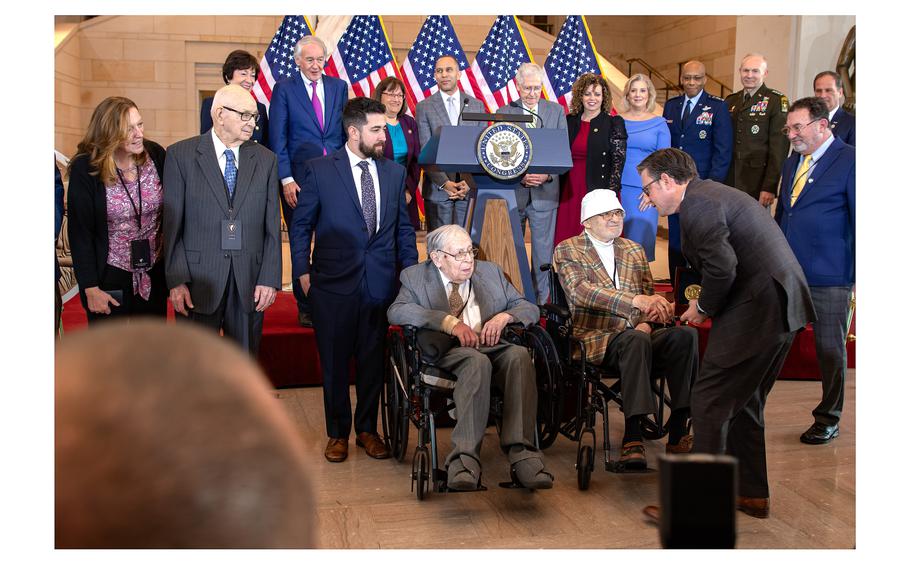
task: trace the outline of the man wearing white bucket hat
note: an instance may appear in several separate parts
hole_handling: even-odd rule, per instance
[[[554,251],[553,262],[571,309],[575,335],[584,341],[588,363],[618,370],[622,380],[623,406],[625,431],[620,462],[627,470],[647,467],[639,422],[642,416],[655,413],[658,409],[649,383],[653,370],[666,375],[672,402],[667,453],[686,453],[692,449],[692,435],[686,435],[686,425],[689,415],[689,395],[691,382],[697,371],[697,332],[690,327],[658,327],[654,325],[672,321],[673,307],[664,297],[654,295],[653,280],[643,248],[639,244],[621,237],[625,212],[614,192],[606,189],[597,189],[588,193],[582,201],[581,222],[585,229],[581,234],[561,242]]]

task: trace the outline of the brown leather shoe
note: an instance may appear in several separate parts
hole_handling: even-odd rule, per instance
[[[327,446],[324,455],[329,462],[342,462],[348,457],[348,439],[334,438],[329,438]]]
[[[647,469],[647,464],[645,453],[645,448],[642,442],[636,441],[632,441],[623,445],[619,462],[622,465],[627,469]]]
[[[737,509],[752,517],[761,518],[769,518],[770,502],[769,498],[761,498],[739,497],[737,499]]]
[[[642,512],[645,518],[646,522],[655,524],[659,524],[660,514],[660,510],[658,506],[652,505],[648,505],[643,508]]]
[[[666,453],[671,454],[678,454],[691,453],[694,441],[693,435],[689,434],[682,437],[677,444],[666,444]]]
[[[360,432],[356,438],[356,445],[365,449],[367,455],[375,459],[385,459],[391,456],[385,444],[377,433]]]

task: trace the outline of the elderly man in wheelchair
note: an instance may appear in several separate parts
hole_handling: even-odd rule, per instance
[[[674,308],[664,297],[654,295],[653,281],[643,248],[638,244],[622,237],[625,211],[613,191],[599,188],[588,193],[582,201],[581,222],[585,229],[581,234],[561,242],[554,251],[553,263],[571,310],[575,336],[583,341],[588,363],[619,371],[625,426],[620,464],[626,470],[645,469],[647,465],[640,422],[642,417],[656,412],[656,405],[651,386],[652,377],[659,372],[666,375],[670,393],[671,408],[666,449],[667,453],[688,453],[692,446],[692,436],[687,434],[690,387],[697,370],[697,334],[694,328],[672,326]]]
[[[408,325],[452,336],[452,346],[434,364],[450,371],[457,377],[453,395],[457,418],[451,437],[454,447],[446,459],[448,489],[461,491],[481,489],[480,449],[489,416],[492,385],[497,387],[503,397],[500,444],[511,465],[512,478],[528,489],[544,489],[552,487],[554,477],[546,470],[535,440],[536,428],[537,396],[534,366],[527,348],[500,340],[504,329],[510,323],[532,324],[539,321],[539,308],[522,297],[506,279],[501,269],[493,263],[476,260],[470,235],[459,225],[445,225],[427,235],[428,261],[407,268],[401,274],[402,288],[387,314],[391,325]]]

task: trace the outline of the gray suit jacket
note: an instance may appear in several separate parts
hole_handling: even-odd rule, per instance
[[[421,149],[425,146],[438,128],[442,126],[450,126],[451,124],[441,91],[437,92],[418,103],[415,111]],[[448,200],[448,195],[438,188],[450,180],[455,182],[456,172],[425,171],[422,198],[437,202],[442,202]],[[459,112],[485,112],[485,107],[481,101],[465,93],[460,92],[462,108]],[[473,121],[466,121],[459,119],[459,125],[479,125],[480,123]],[[467,175],[466,180],[473,189],[474,187],[473,180]]]
[[[705,356],[725,369],[766,349],[766,339],[786,331],[795,331],[816,319],[805,275],[783,234],[770,214],[746,193],[713,181],[696,178],[689,183],[679,210],[683,254],[701,275],[701,294],[698,305],[712,317],[711,335]]]
[[[448,297],[438,270],[430,259],[422,263],[411,266],[402,271],[400,275],[402,286],[397,297],[388,310],[388,322],[393,325],[411,325],[432,330],[441,331],[443,321],[449,313]],[[506,312],[512,315],[515,321],[527,325],[538,322],[540,317],[539,308],[523,298],[507,280],[499,267],[491,262],[477,261],[471,281],[480,310],[481,320],[484,324],[497,313]]]
[[[256,284],[281,289],[281,250],[279,204],[279,185],[276,154],[261,145],[248,141],[240,147],[238,172],[233,203],[233,218],[241,223],[241,250],[227,251],[222,249],[222,220],[229,219],[229,202],[223,177],[217,161],[212,135],[211,130],[202,135],[178,142],[169,147],[165,164],[163,227],[165,247],[165,269],[168,289],[184,283],[188,286],[196,311],[202,314],[214,313],[223,295],[231,268],[246,311],[253,311],[253,294]]]
[[[552,175],[553,179],[538,187],[528,188],[521,186],[516,187],[515,194],[519,209],[524,209],[529,203],[533,203],[534,209],[538,211],[547,211],[556,209],[559,204],[559,175]],[[561,129],[567,146],[569,145],[566,118],[562,106],[557,103],[541,99],[538,104],[538,113],[543,121],[542,128],[555,129]],[[497,113],[512,114],[525,114],[520,101],[516,101],[498,108]],[[527,123],[519,123],[520,127],[527,128]]]

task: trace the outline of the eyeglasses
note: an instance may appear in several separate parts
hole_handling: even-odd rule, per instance
[[[223,106],[222,108],[236,113],[240,115],[240,119],[245,122],[248,121],[253,120],[254,122],[258,122],[260,118],[259,112],[249,112],[239,111],[229,107]]]
[[[466,251],[460,251],[454,254],[440,249],[437,251],[451,257],[456,261],[459,262],[464,262],[468,260],[476,257],[479,251],[477,248],[473,248]]]
[[[802,131],[804,129],[813,123],[819,121],[822,117],[816,119],[811,121],[804,125],[795,125],[793,128],[785,127],[781,129],[781,133],[785,136],[788,136],[791,131],[798,136]]]
[[[383,91],[382,96],[386,96],[392,99],[403,99],[405,94],[401,93],[394,93],[384,92]]]
[[[705,75],[683,75],[682,77],[682,81],[685,82],[693,81],[697,81],[699,82],[705,78]]]
[[[624,218],[625,214],[624,210],[620,209],[616,209],[606,212],[600,213],[596,215],[608,220],[609,219],[615,217],[620,219]]]
[[[520,84],[519,88],[522,92],[529,93],[538,93],[542,92],[542,86],[521,86]]]
[[[658,177],[653,180],[644,186],[642,188],[642,192],[645,196],[650,197],[650,186],[661,179]]]
[[[319,57],[315,58],[311,57],[306,57],[301,60],[307,65],[311,65],[315,62],[319,64],[320,66],[324,66],[325,61],[325,57]]]

